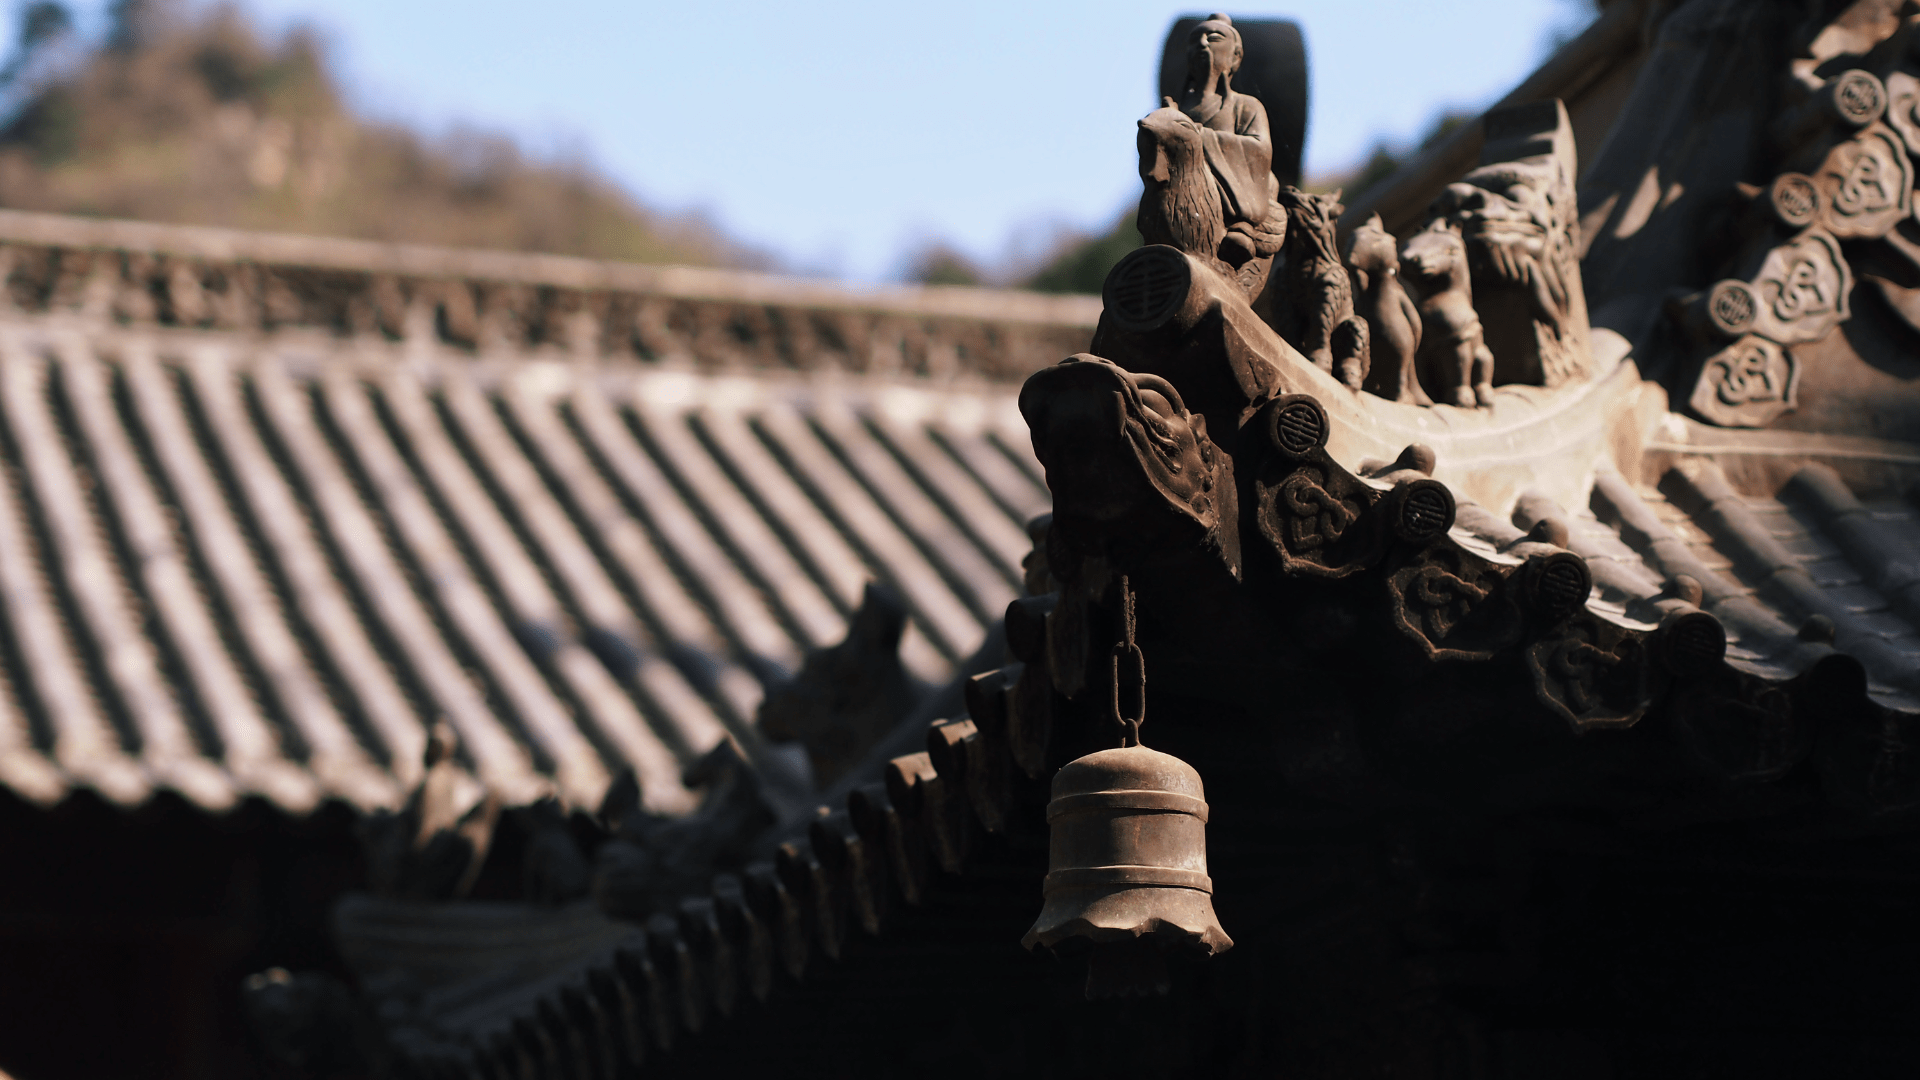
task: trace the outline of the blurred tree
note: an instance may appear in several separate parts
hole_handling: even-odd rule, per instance
[[[1059,246],[1054,255],[1023,283],[1026,287],[1042,292],[1100,294],[1107,275],[1120,259],[1143,243],[1136,224],[1137,209],[1130,205],[1111,228],[1099,235],[1074,237]]]
[[[1366,162],[1356,171],[1348,175],[1334,177],[1317,186],[1328,190],[1341,188],[1343,202],[1351,206],[1360,196],[1445,139],[1458,129],[1476,118],[1478,113],[1458,110],[1446,110],[1436,117],[1412,148],[1396,147],[1384,141],[1376,142]]]
[[[965,255],[947,244],[937,241],[926,245],[910,259],[906,276],[910,281],[925,285],[947,285],[978,286],[984,282],[984,275],[977,265]]]
[[[73,21],[69,10],[60,3],[45,0],[27,5],[21,10],[15,50],[0,72],[0,99],[6,119],[0,139],[11,138],[33,148],[36,158],[44,163],[57,161],[71,154],[77,142],[78,120],[71,97],[56,86],[58,71],[57,47],[73,36]]]
[[[0,85],[10,86],[21,79],[48,45],[60,40],[73,31],[72,15],[64,5],[53,0],[40,0],[26,6],[21,12],[19,31],[14,53],[0,72]]]
[[[179,19],[179,0],[112,0],[108,7],[108,26],[105,46],[112,51],[127,52],[135,50],[147,42],[151,36],[167,22]]]
[[[203,8],[180,0],[114,0],[102,41],[79,40],[67,10],[58,3],[33,2],[21,11],[18,43],[0,76],[0,205],[14,208],[444,244],[532,250],[652,262],[765,265],[765,256],[730,241],[699,220],[651,213],[584,161],[532,161],[507,137],[468,130],[431,142],[401,128],[364,122],[348,111],[319,39],[305,29],[266,39],[236,7]]]
[[[1355,199],[1397,171],[1403,163],[1402,157],[1396,154],[1383,142],[1375,142],[1366,161],[1357,172],[1339,182],[1344,199]]]

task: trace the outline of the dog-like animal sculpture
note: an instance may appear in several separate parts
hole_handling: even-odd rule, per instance
[[[1418,307],[1422,322],[1422,336],[1417,356],[1438,399],[1466,408],[1492,404],[1493,355],[1486,345],[1481,322],[1473,304],[1471,280],[1465,244],[1458,228],[1444,219],[1436,219],[1406,242],[1400,253],[1401,277],[1420,292]]]
[[[1385,230],[1377,213],[1350,234],[1344,255],[1354,288],[1354,306],[1369,328],[1369,371],[1364,388],[1371,393],[1397,402],[1428,406],[1433,403],[1419,381],[1417,365],[1422,333],[1422,314],[1400,280],[1399,257],[1395,238]]]

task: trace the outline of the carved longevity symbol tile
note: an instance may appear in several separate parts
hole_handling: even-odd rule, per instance
[[[1528,646],[1525,656],[1540,698],[1578,730],[1600,727],[1628,727],[1637,721],[1647,708],[1649,672],[1644,648],[1634,632],[1584,611],[1561,624],[1548,636]]]
[[[1830,91],[1830,106],[1841,121],[1856,127],[1863,127],[1877,120],[1882,114],[1887,98],[1882,82],[1869,72],[1861,69],[1851,69],[1829,80],[1827,86]]]
[[[1904,140],[1884,125],[1874,124],[1830,149],[1812,179],[1824,197],[1825,211],[1822,223],[1834,236],[1844,239],[1881,237],[1911,212],[1914,171]]]
[[[1813,178],[1801,173],[1789,172],[1778,175],[1768,189],[1769,203],[1774,214],[1781,222],[1791,228],[1803,228],[1815,223],[1824,208],[1823,197]]]
[[[1724,627],[1716,617],[1704,611],[1695,609],[1668,614],[1656,632],[1654,649],[1664,667],[1672,676],[1690,678],[1721,668],[1727,649],[1727,635]]]
[[[1731,337],[1743,334],[1750,330],[1758,316],[1758,301],[1751,287],[1740,281],[1722,281],[1714,285],[1709,292],[1708,313],[1714,326]]]
[[[1536,611],[1546,618],[1562,618],[1579,611],[1587,601],[1592,589],[1591,574],[1584,560],[1571,552],[1561,551],[1548,556],[1531,558],[1522,573],[1524,589]]]
[[[1799,368],[1790,351],[1771,341],[1749,333],[1706,358],[1688,404],[1701,419],[1723,426],[1742,427],[1763,427],[1795,407]]]
[[[1339,578],[1376,563],[1384,547],[1384,536],[1369,512],[1382,494],[1333,463],[1323,449],[1331,427],[1325,410],[1310,396],[1292,395],[1272,401],[1249,424],[1250,430],[1264,437],[1263,456],[1253,483],[1256,528],[1286,572]]]
[[[1326,416],[1317,404],[1301,401],[1286,404],[1277,409],[1273,416],[1273,437],[1276,445],[1286,452],[1298,456],[1306,455],[1324,443],[1328,435]]]
[[[1417,480],[1404,483],[1396,490],[1399,509],[1393,524],[1394,531],[1403,540],[1413,543],[1428,543],[1445,534],[1452,526],[1456,511],[1452,493],[1444,484],[1429,480]]]
[[[1156,329],[1172,316],[1186,298],[1191,286],[1191,266],[1177,249],[1162,244],[1142,248],[1115,268],[1103,286],[1104,309],[1123,330],[1148,331]]]
[[[1401,630],[1416,640],[1431,659],[1484,660],[1518,640],[1523,626],[1522,614],[1505,587],[1504,572],[1498,565],[1445,541],[1432,545],[1388,576],[1391,617]]]
[[[1768,251],[1750,282],[1753,317],[1746,330],[1784,346],[1820,340],[1850,316],[1849,297],[1853,278],[1835,237],[1819,228],[1810,228],[1795,238]]]

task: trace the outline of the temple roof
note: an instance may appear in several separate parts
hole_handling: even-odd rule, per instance
[[[1570,527],[1568,549],[1585,558],[1596,584],[1588,609],[1650,628],[1662,617],[1650,602],[1667,595],[1667,582],[1679,574],[1693,577],[1702,586],[1701,608],[1714,614],[1728,630],[1727,658],[1736,667],[1772,681],[1787,681],[1836,648],[1862,660],[1870,675],[1869,691],[1884,705],[1909,710],[1920,708],[1920,607],[1912,587],[1920,557],[1920,509],[1898,496],[1860,501],[1833,468],[1816,464],[1801,469],[1777,496],[1740,495],[1717,464],[1694,459],[1668,470],[1654,486],[1635,485],[1611,470],[1598,476],[1589,505],[1569,512],[1544,499],[1523,497],[1508,521],[1480,510],[1464,511],[1455,535],[1488,552],[1518,544],[1543,517],[1562,516]]]
[[[35,802],[54,803],[79,786],[127,806],[167,788],[212,811],[254,794],[296,814],[334,797],[362,808],[396,805],[418,781],[428,725],[444,717],[459,735],[464,766],[512,804],[553,789],[571,804],[596,806],[612,774],[633,766],[651,808],[672,813],[690,804],[679,771],[730,734],[752,757],[763,750],[752,724],[763,689],[792,675],[806,649],[839,641],[869,579],[893,585],[910,614],[901,660],[923,684],[944,681],[1017,591],[1028,520],[1049,502],[1006,384],[960,370],[935,383],[849,369],[848,354],[782,345],[786,371],[755,366],[744,337],[730,356],[677,346],[672,326],[747,314],[791,330],[824,311],[865,324],[875,352],[892,325],[897,358],[939,344],[942,327],[1072,329],[1072,304],[953,291],[836,292],[807,282],[38,216],[0,214],[12,309],[0,321],[0,406],[6,478],[0,504],[6,686],[0,694],[0,781]],[[589,320],[622,301],[667,303],[654,362],[617,351],[593,365],[539,335],[536,309],[574,289]],[[337,326],[359,294],[398,285],[398,336]],[[506,279],[526,287],[513,320],[485,291]],[[487,341],[457,340],[461,317],[493,326]],[[1001,352],[997,362],[1037,367],[1051,356]]]
[[[1708,247],[1695,232],[1633,226],[1607,236],[1661,250],[1626,258],[1577,379],[1541,371],[1434,407],[1349,381],[1255,307],[1260,277],[1227,278],[1209,250],[1146,249],[1115,270],[1094,346],[1030,382],[1021,403],[1059,504],[1034,577],[1054,590],[1006,609],[1005,654],[908,722],[823,797],[812,820],[788,818],[711,864],[641,906],[599,878],[594,899],[508,907],[355,896],[335,912],[340,948],[396,1048],[424,1072],[612,1075],[633,1067],[704,1071],[830,1057],[849,1074],[899,1071],[879,1045],[964,1045],[967,999],[1029,1018],[1066,1045],[1082,1019],[1061,969],[1013,952],[1018,927],[1039,910],[1047,830],[1045,779],[1075,754],[1110,747],[1119,706],[1117,627],[1132,645],[1135,595],[1156,698],[1149,744],[1178,753],[1206,777],[1212,899],[1266,953],[1213,960],[1168,1009],[1195,1045],[1281,998],[1297,1045],[1320,1047],[1312,996],[1339,996],[1352,969],[1413,972],[1410,997],[1446,986],[1535,988],[1541,959],[1518,917],[1481,941],[1419,922],[1450,882],[1414,868],[1411,818],[1493,834],[1494,861],[1433,906],[1508,917],[1530,887],[1505,859],[1531,843],[1588,864],[1599,846],[1700,867],[1702,850],[1753,843],[1768,874],[1817,878],[1885,860],[1874,839],[1913,828],[1920,786],[1907,762],[1920,712],[1920,460],[1907,429],[1835,400],[1912,410],[1912,373],[1834,379],[1789,423],[1801,364],[1845,370],[1809,351],[1761,372],[1778,408],[1759,419],[1684,396],[1737,332],[1693,340],[1685,319],[1708,295],[1636,290],[1653,271],[1704,273],[1666,248]],[[1660,79],[1767,55],[1740,34],[1750,10],[1730,0],[1679,5],[1619,1],[1487,117],[1465,127],[1347,212],[1349,228],[1378,211],[1393,232],[1417,225],[1447,186],[1522,128],[1566,165],[1552,196],[1569,211],[1576,141],[1595,159],[1633,160],[1663,128],[1639,117],[1623,138],[1607,134],[1629,100],[1646,115],[1669,109]],[[1424,898],[1380,916],[1381,939],[1330,944],[1343,918],[1401,873]],[[1647,213],[1730,197],[1730,185],[1659,188],[1660,168],[1644,173]],[[1564,918],[1559,941],[1580,940],[1598,912],[1582,900],[1529,907]],[[804,1045],[853,1028],[874,1030],[860,1049]],[[608,816],[603,849],[651,842]],[[1342,851],[1340,868],[1297,857],[1293,843]],[[1327,1041],[1393,1042],[1379,1027],[1357,1036],[1333,1023]],[[1701,78],[1694,89],[1739,96],[1738,83]],[[1091,1069],[1077,1042],[1052,1058]],[[1572,305],[1580,347],[1588,351],[1585,306]],[[1676,904],[1662,891],[1647,906],[1656,921]],[[1317,909],[1299,898],[1319,887],[1335,897]],[[1168,1058],[1192,1069],[1198,1053],[1184,1044]],[[1014,1046],[1007,1060],[1049,1060]]]
[[[842,784],[814,821],[791,825],[761,845],[766,857],[637,923],[608,918],[586,901],[557,906],[451,903],[428,906],[361,895],[336,911],[335,926],[346,959],[389,1022],[388,1033],[415,1062],[589,1069],[669,1051],[671,1067],[698,1071],[700,1061],[736,1060],[723,1036],[695,1041],[688,1057],[673,1047],[733,1024],[786,1030],[803,1000],[860,995],[882,980],[911,985],[913,965],[938,952],[944,965],[970,963],[966,945],[942,945],[979,921],[1023,910],[1006,877],[1035,873],[1042,786],[1022,774],[1046,753],[1022,752],[1016,700],[1041,666],[1006,659],[1006,666],[972,678],[967,698],[973,718],[935,722],[922,752],[879,762]],[[1567,526],[1568,549],[1584,558],[1595,584],[1588,611],[1652,633],[1672,601],[1671,579],[1684,574],[1701,584],[1700,606],[1728,628],[1727,663],[1771,683],[1786,683],[1838,649],[1864,662],[1875,700],[1913,716],[1920,694],[1920,510],[1900,499],[1857,500],[1832,468],[1815,464],[1800,471],[1776,499],[1737,495],[1715,463],[1698,459],[1674,466],[1656,486],[1635,485],[1612,471],[1598,477],[1590,505],[1569,511],[1540,496],[1524,497],[1508,518],[1463,501],[1451,537],[1467,549],[1500,561],[1550,519]],[[781,1014],[743,1016],[749,995],[765,999],[782,971],[803,986],[780,997]],[[936,867],[963,875],[932,887]],[[444,953],[465,958],[452,967],[432,959]]]
[[[1499,860],[1528,843],[1643,850],[1770,843],[1766,866],[1819,877],[1920,818],[1920,516],[1920,452],[1855,419],[1845,432],[1776,425],[1813,360],[1702,328],[1710,294],[1629,293],[1595,326],[1571,303],[1562,340],[1534,307],[1504,312],[1533,341],[1538,369],[1434,405],[1367,391],[1296,347],[1204,253],[1147,247],[1114,271],[1108,303],[962,290],[852,290],[758,277],[0,213],[8,312],[0,316],[0,668],[0,783],[46,804],[83,785],[127,806],[167,788],[212,811],[253,794],[298,813],[329,797],[401,814],[368,816],[369,888],[333,908],[334,937],[376,1041],[418,1075],[620,1075],[645,1063],[697,1072],[784,1050],[765,1035],[838,1009],[836,1032],[967,995],[1066,1026],[1074,977],[1014,950],[1042,886],[1047,777],[1078,753],[1111,747],[1121,694],[1116,635],[1139,636],[1154,677],[1152,743],[1204,774],[1220,916],[1275,962],[1211,961],[1208,1007],[1294,977],[1327,922],[1296,899],[1318,888],[1342,914],[1370,890],[1433,893],[1445,872],[1414,867],[1419,827],[1485,832]],[[1473,156],[1539,141],[1528,168],[1570,197],[1572,140],[1597,138],[1647,64],[1651,3],[1621,1],[1514,95],[1576,98],[1490,114],[1385,187],[1371,205],[1405,226]],[[793,759],[754,724],[763,696],[850,633],[869,579],[891,586],[907,616],[899,656],[919,699],[828,784],[775,791]],[[1422,994],[1456,976],[1528,983],[1518,920],[1487,945],[1430,935]],[[1775,392],[1765,419],[1681,396],[1704,371]],[[1505,919],[1531,885],[1474,871],[1463,904]],[[310,1002],[283,971],[249,983],[251,1006],[297,1013]],[[1424,931],[1387,910],[1388,948],[1362,950],[1394,970]],[[458,769],[421,768],[436,720],[458,734]],[[1508,844],[1496,818],[1572,826]],[[1332,199],[1292,223],[1333,235]],[[1586,909],[1534,897],[1566,925],[1588,926]],[[1697,0],[1688,17],[1740,12],[1731,0]],[[488,871],[509,886],[459,900]],[[845,668],[807,665],[830,692]]]

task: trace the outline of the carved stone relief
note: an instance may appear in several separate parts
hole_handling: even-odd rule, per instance
[[[1521,610],[1504,585],[1507,569],[1453,544],[1434,544],[1391,573],[1387,579],[1391,620],[1401,631],[1416,642],[1430,659],[1440,660],[1484,660],[1518,641],[1525,627]]]
[[[1785,346],[1822,339],[1850,315],[1849,298],[1853,284],[1851,271],[1834,236],[1815,227],[1768,251],[1759,261],[1758,269],[1748,280],[1752,295],[1752,319],[1741,332],[1753,332]],[[1738,326],[1738,320],[1730,318],[1727,325]]]
[[[1565,108],[1556,100],[1495,109],[1485,120],[1488,136],[1480,167],[1436,198],[1429,221],[1398,254],[1378,223],[1349,237],[1344,260],[1337,235],[1340,196],[1274,188],[1269,206],[1254,195],[1258,179],[1247,165],[1271,160],[1257,103],[1231,91],[1234,31],[1224,15],[1197,23],[1189,50],[1186,89],[1140,122],[1137,148],[1144,187],[1137,223],[1149,247],[1118,264],[1103,290],[1107,305],[1104,325],[1137,334],[1154,332],[1177,315],[1194,274],[1169,256],[1177,251],[1238,286],[1253,312],[1312,363],[1350,388],[1409,404],[1491,405],[1495,380],[1558,387],[1591,375],[1589,331],[1578,262],[1580,239],[1574,187],[1578,164]],[[1284,253],[1279,270],[1266,269],[1276,247]],[[1376,337],[1383,361],[1379,374],[1372,373]]]
[[[1436,219],[1405,243],[1400,256],[1403,277],[1418,291],[1422,331],[1418,356],[1421,377],[1439,401],[1465,408],[1492,404],[1494,359],[1485,342],[1483,327],[1475,307],[1465,244],[1457,227],[1443,219]]]
[[[1097,533],[1130,545],[1148,544],[1169,528],[1213,537],[1237,570],[1237,542],[1231,534],[1234,500],[1231,460],[1208,437],[1205,417],[1188,409],[1174,384],[1156,375],[1129,372],[1104,359],[1081,353],[1032,377],[1023,388],[1018,405],[1032,432],[1035,454],[1046,469],[1049,488],[1054,494],[1054,513],[1049,532],[1080,540]]]
[[[1688,404],[1693,413],[1708,422],[1730,427],[1763,427],[1795,407],[1800,365],[1789,350],[1758,335],[1746,334],[1705,359]]]
[[[1324,450],[1330,422],[1323,408],[1310,397],[1293,395],[1277,399],[1249,421],[1244,438],[1268,442],[1270,451],[1252,477],[1251,488],[1255,528],[1278,560],[1283,572],[1338,578],[1369,567],[1379,558],[1383,540],[1368,513],[1378,493],[1329,459]]]
[[[1257,534],[1284,573],[1337,579],[1375,566],[1396,542],[1418,547],[1433,542],[1451,527],[1456,506],[1449,488],[1411,468],[1384,476],[1396,486],[1384,492],[1339,466],[1324,450],[1330,423],[1324,408],[1309,395],[1286,395],[1268,404],[1242,429],[1240,457],[1251,478],[1244,496],[1253,513],[1249,541]]]
[[[1139,171],[1145,186],[1136,223],[1146,243],[1171,245],[1222,270],[1237,282],[1250,300],[1261,292],[1288,228],[1288,217],[1275,200],[1279,183],[1272,173],[1273,150],[1265,107],[1256,97],[1234,92],[1231,82],[1244,57],[1242,41],[1229,16],[1215,14],[1196,25],[1189,35],[1186,73],[1179,98],[1165,97],[1163,106],[1138,122]]]
[[[1920,331],[1920,249],[1909,235],[1915,226],[1915,155],[1920,153],[1920,76],[1911,71],[1915,24],[1908,18],[1885,23],[1900,30],[1884,40],[1869,33],[1843,48],[1818,65],[1804,56],[1791,60],[1782,82],[1782,106],[1764,129],[1763,150],[1774,172],[1768,183],[1735,185],[1748,206],[1722,225],[1720,271],[1728,276],[1668,309],[1692,336],[1691,355],[1675,369],[1686,382],[1670,388],[1686,396],[1688,410],[1702,420],[1727,427],[1763,427],[1795,408],[1800,369],[1792,347],[1822,341],[1851,318],[1854,286],[1870,283],[1894,315]]]
[[[1274,308],[1272,323],[1278,332],[1323,370],[1333,374],[1352,389],[1362,389],[1369,364],[1366,325],[1354,315],[1352,282],[1337,250],[1335,231],[1340,210],[1339,193],[1315,194],[1288,187],[1279,196],[1289,215],[1290,229],[1286,246],[1286,263],[1279,302]]]
[[[0,295],[24,312],[61,311],[120,323],[246,331],[299,330],[432,341],[459,349],[544,347],[609,359],[690,363],[703,367],[837,368],[847,371],[945,376],[965,371],[992,379],[1019,379],[1041,362],[1085,346],[1085,327],[979,316],[815,307],[803,302],[763,302],[666,296],[634,291],[354,270],[26,244],[0,244]]]
[[[1723,280],[1680,305],[1677,314],[1700,338],[1697,373],[1686,404],[1699,419],[1724,426],[1761,428],[1795,407],[1800,364],[1788,347],[1821,340],[1849,318],[1853,273],[1835,236],[1816,226],[1746,257],[1744,276]],[[1798,197],[1807,190],[1790,173],[1774,184],[1768,197],[1775,206],[1802,207]],[[1830,199],[1823,190],[1814,202],[1823,208]]]
[[[1457,226],[1468,249],[1475,306],[1483,323],[1499,381],[1559,386],[1587,378],[1591,365],[1585,298],[1579,270],[1580,237],[1574,185],[1578,172],[1572,132],[1564,107],[1557,99],[1495,108],[1483,118],[1487,133],[1481,166],[1447,188],[1435,201],[1432,214]]]
[[[1377,213],[1350,235],[1345,251],[1345,262],[1352,279],[1355,309],[1368,325],[1368,372],[1363,389],[1392,401],[1427,406],[1433,403],[1419,381],[1418,360],[1423,328],[1420,308],[1409,295],[1400,278],[1400,262],[1394,238],[1382,226]]]
[[[1539,697],[1578,730],[1632,726],[1644,713],[1650,700],[1650,668],[1642,640],[1629,629],[1583,610],[1524,651]]]
[[[1902,138],[1884,125],[1874,124],[1829,149],[1810,176],[1821,195],[1819,221],[1829,233],[1841,239],[1880,237],[1912,212],[1914,169]]]

